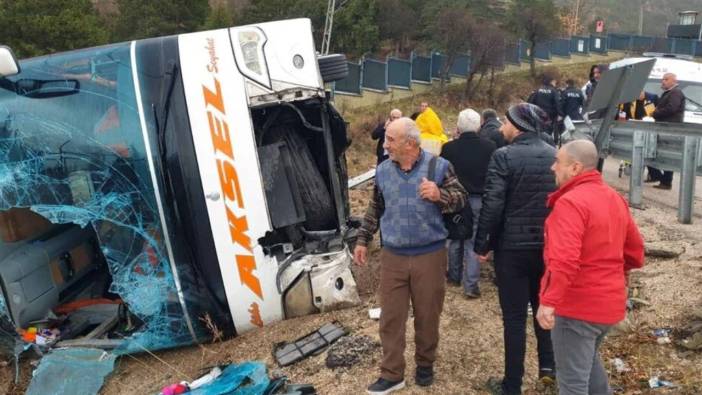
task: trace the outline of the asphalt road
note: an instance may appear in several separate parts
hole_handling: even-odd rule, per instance
[[[673,209],[677,212],[679,195],[680,179],[680,173],[675,173],[673,180],[673,188],[670,190],[661,190],[652,187],[657,183],[644,183],[643,196],[644,209],[647,205],[653,204]],[[618,174],[620,160],[611,157],[606,160],[603,172],[605,180],[611,185],[619,190],[628,192],[630,179],[628,175],[623,175],[619,179]],[[702,197],[702,177],[697,176],[695,184],[694,213],[694,217],[693,221],[698,221],[702,220],[702,212],[699,208]],[[647,174],[644,170],[644,178]]]

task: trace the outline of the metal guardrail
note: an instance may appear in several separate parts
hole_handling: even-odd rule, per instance
[[[642,206],[643,178],[644,166],[651,166],[661,169],[681,172],[678,211],[678,222],[689,225],[692,221],[696,175],[702,176],[702,146],[699,141],[702,136],[702,124],[651,122],[629,120],[615,122],[610,126],[608,139],[604,143],[603,148],[608,154],[631,163],[631,172],[629,190],[629,205],[639,208]],[[576,131],[569,136],[565,136],[566,139],[589,138],[593,140],[601,125],[603,120],[594,120],[590,124],[583,122],[575,122]]]

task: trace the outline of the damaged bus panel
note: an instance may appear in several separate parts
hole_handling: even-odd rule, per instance
[[[0,47],[0,251],[0,346],[15,355],[32,345],[43,351],[56,346],[112,349],[116,354],[184,345],[207,339],[215,331],[233,335],[279,320],[353,305],[359,302],[347,245],[355,230],[350,226],[345,151],[349,143],[344,121],[327,100],[324,89],[326,69],[339,76],[346,63],[338,58],[317,58],[308,19],[298,19],[128,42],[14,62],[8,48]]]

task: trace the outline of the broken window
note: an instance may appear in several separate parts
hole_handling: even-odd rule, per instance
[[[121,351],[135,351],[192,343],[192,338],[181,302],[200,300],[192,295],[200,288],[188,267],[186,258],[169,249],[164,225],[173,223],[170,201],[164,202],[161,169],[153,134],[153,126],[145,129],[139,115],[130,43],[39,58],[22,63],[22,74],[0,82],[0,172],[0,273],[2,289],[0,296],[0,317],[20,328],[43,324],[52,319],[61,319],[55,308],[80,299],[103,297],[121,300],[128,310],[113,333],[115,344]],[[57,254],[42,261],[34,260],[30,263],[7,259],[10,255],[27,257],[50,249]],[[181,292],[177,289],[174,275],[181,275]],[[179,264],[176,274],[171,265]]]

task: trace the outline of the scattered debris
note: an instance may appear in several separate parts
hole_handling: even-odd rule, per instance
[[[691,336],[679,342],[678,344],[683,347],[689,350],[702,350],[702,332],[697,332]]]
[[[209,373],[197,379],[188,385],[191,390],[199,388],[217,379],[222,373],[222,369],[219,367],[214,367]]]
[[[99,349],[66,348],[53,350],[41,359],[38,367],[33,373],[33,378],[26,393],[30,395],[57,394],[97,394],[101,387],[106,376],[113,370],[116,356]]]
[[[665,344],[669,344],[671,343],[670,334],[670,329],[664,328],[654,329],[653,334],[657,339],[656,338],[657,343],[662,345]]]
[[[340,368],[347,368],[358,364],[364,357],[372,353],[380,347],[380,343],[368,336],[348,336],[341,339],[328,350],[326,361],[326,366],[331,369]]]
[[[632,297],[628,299],[627,304],[630,309],[634,309],[639,308],[643,306],[647,307],[651,305],[650,302],[647,301],[643,299],[635,297]]]
[[[658,328],[660,329],[656,329],[653,331],[653,335],[657,337],[666,337],[670,335],[670,329],[664,328]]]
[[[698,319],[702,320],[702,307],[701,307],[697,309],[696,309],[691,313],[693,317]]]
[[[679,257],[686,249],[678,243],[674,243],[663,241],[656,242],[648,243],[645,246],[645,256],[654,258],[667,259],[671,259]]]
[[[269,387],[270,381],[267,375],[266,365],[261,362],[245,362],[245,363],[214,367],[209,373],[198,379],[190,383],[184,381],[166,386],[161,390],[161,395],[178,395],[182,394],[205,395],[214,395],[235,393],[242,395],[248,395],[263,394],[265,390]]]
[[[631,370],[622,359],[618,358],[613,359],[613,364],[614,366],[616,371],[619,373],[627,372]]]
[[[381,308],[373,308],[368,310],[369,318],[373,320],[380,320]]]
[[[221,373],[212,380],[206,383],[200,383],[200,387],[191,390],[188,394],[199,395],[214,395],[234,393],[244,395],[262,394],[269,385],[270,381],[267,374],[267,369],[265,363],[253,361],[239,364],[231,364],[221,369]],[[211,372],[202,378],[212,375],[213,372]],[[196,384],[197,380],[192,383]]]
[[[635,327],[628,313],[624,320],[620,321],[620,322],[613,326],[609,333],[609,337],[614,337],[624,335],[633,332]]]
[[[655,377],[650,378],[648,382],[649,383],[649,387],[653,389],[666,387],[667,388],[674,388],[675,386],[672,382],[663,380],[660,380],[658,376],[653,376]]]
[[[168,385],[161,390],[161,395],[178,395],[186,393],[190,391],[188,387],[186,382],[180,382],[182,383]]]
[[[317,355],[330,345],[343,336],[347,335],[348,331],[339,323],[335,321],[331,323],[326,324],[319,329],[304,336],[292,342],[283,342],[276,345],[273,353],[276,361],[281,367],[290,365],[303,359],[311,355]]]
[[[272,380],[262,395],[316,395],[316,390],[314,386],[309,384],[292,384],[288,383],[288,379],[285,375]]]
[[[374,179],[376,170],[374,167],[366,172],[360,175],[355,177],[348,180],[348,189],[355,189],[360,188],[364,186],[372,180]]]

